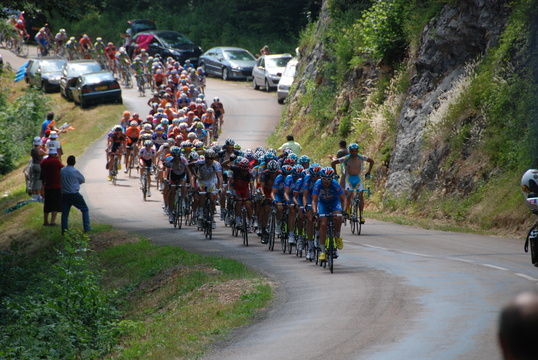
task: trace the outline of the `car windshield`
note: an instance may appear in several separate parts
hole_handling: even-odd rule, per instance
[[[290,60],[292,58],[288,57],[283,57],[285,58],[266,58],[266,67],[268,68],[272,68],[285,67]]]
[[[169,32],[165,33],[162,33],[158,35],[161,39],[168,47],[172,47],[172,48],[187,44],[193,44],[192,41],[183,35],[179,33]]]
[[[234,61],[232,60],[241,61],[255,61],[255,59],[252,54],[244,50],[226,50],[225,52],[224,50],[225,57],[229,60]]]
[[[293,63],[288,65],[283,73],[283,76],[294,77],[295,75],[297,63]]]
[[[99,74],[93,74],[85,75],[84,78],[84,83],[87,84],[96,84],[107,81],[113,81],[115,80],[111,73],[101,73]]]
[[[60,72],[63,64],[65,63],[60,61],[59,61],[57,61],[52,62],[43,62],[42,65],[41,69],[42,73]]]
[[[68,77],[77,76],[81,74],[97,72],[102,70],[100,65],[97,63],[86,63],[82,64],[71,64],[68,71]]]

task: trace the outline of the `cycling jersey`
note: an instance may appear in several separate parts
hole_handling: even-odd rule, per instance
[[[332,179],[328,188],[324,187],[321,179],[318,179],[314,185],[313,192],[314,195],[318,195],[318,214],[328,214],[332,211],[342,211],[342,204],[340,203],[339,196],[345,193],[336,180]]]
[[[151,147],[149,150],[145,147],[144,147],[140,149],[139,154],[139,158],[143,159],[144,160],[150,160],[156,155],[156,151],[154,147]]]
[[[183,156],[182,155],[180,156],[175,158],[172,156],[167,156],[164,162],[164,166],[170,168],[171,172],[178,175],[185,174],[187,169],[188,163],[187,159]]]
[[[363,188],[363,186],[360,175],[347,175],[345,182],[345,190],[356,191],[361,191]],[[339,163],[345,167],[351,156],[352,155],[348,154],[338,159]],[[363,166],[365,161],[369,159],[367,156],[358,154],[357,156],[360,160],[360,166],[362,172]]]
[[[273,189],[277,189],[277,193],[275,195],[275,201],[279,202],[283,202],[285,201],[284,196],[284,191],[286,175],[282,174],[279,174],[275,179],[273,183]]]
[[[162,144],[167,141],[167,135],[163,133],[159,135],[159,133],[154,133],[152,136],[152,140],[154,143],[157,149],[158,150]]]
[[[300,206],[303,206],[303,191],[302,191],[304,179],[303,177],[300,177],[295,183],[292,189],[293,197]]]
[[[308,191],[307,200],[307,204],[311,204],[312,202],[312,195],[314,186],[317,180],[311,174],[307,174],[303,181],[302,188],[303,191],[306,190]]]
[[[253,179],[252,175],[249,171],[241,170],[238,166],[234,165],[230,167],[230,170],[233,174],[233,185],[234,195],[240,198],[249,198],[249,186]]]

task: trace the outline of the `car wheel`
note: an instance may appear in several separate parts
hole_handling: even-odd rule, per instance
[[[257,85],[255,77],[253,77],[253,86],[254,90],[259,90],[259,86]]]
[[[225,66],[222,70],[222,79],[225,81],[229,80],[229,77],[228,70]]]
[[[88,106],[89,105],[85,102],[84,101],[82,97],[80,100],[80,106],[82,109],[86,109]]]
[[[278,98],[278,102],[279,104],[283,104],[285,99],[283,98]]]
[[[268,92],[272,89],[270,88],[268,80],[266,78],[265,83],[265,91]]]

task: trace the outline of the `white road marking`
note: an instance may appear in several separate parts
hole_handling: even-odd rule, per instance
[[[531,281],[538,281],[538,279],[535,278],[527,275],[525,274],[519,273],[515,273],[515,275],[516,275]]]
[[[489,264],[480,264],[483,266],[499,270],[505,271],[509,271],[510,270],[502,267],[501,267]]]

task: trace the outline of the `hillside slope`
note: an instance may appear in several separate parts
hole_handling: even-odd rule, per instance
[[[485,229],[510,227],[515,232],[521,231],[529,221],[519,190],[519,179],[525,168],[538,166],[535,136],[538,132],[535,63],[536,28],[532,20],[536,12],[536,1],[477,0],[463,1],[416,0],[368,1],[324,0],[319,20],[303,33],[300,48],[300,66],[277,138],[291,131],[301,143],[307,144],[307,152],[321,158],[337,151],[337,142],[340,138],[359,142],[362,152],[376,159],[375,188],[378,192],[374,200],[379,209],[433,218],[462,222]]]

